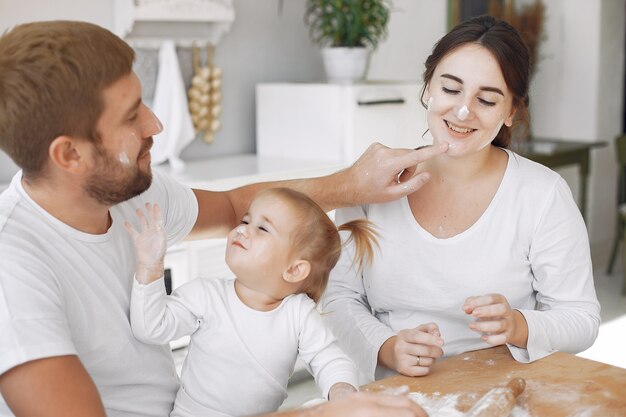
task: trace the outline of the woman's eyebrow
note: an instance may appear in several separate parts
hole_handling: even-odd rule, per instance
[[[478,88],[483,91],[487,91],[497,93],[503,96],[504,98],[504,93],[499,88],[487,86],[482,86]],[[457,82],[461,84],[463,84],[463,80],[458,77],[455,76],[450,74],[442,74],[441,77],[443,78],[447,78]]]

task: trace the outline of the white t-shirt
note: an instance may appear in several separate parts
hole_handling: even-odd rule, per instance
[[[191,334],[188,354],[182,369],[181,385],[171,417],[224,416],[245,416],[275,411],[287,396],[286,388],[298,355],[313,375],[325,397],[334,383],[343,382],[358,386],[357,372],[352,362],[338,346],[332,334],[324,324],[314,302],[306,294],[291,295],[285,298],[279,306],[270,311],[257,311],[245,305],[236,294],[234,280],[212,279],[195,279],[176,289],[171,296],[166,296],[161,279],[147,285],[134,282],[131,303],[131,319],[133,332],[141,340],[160,344]]]
[[[30,198],[22,186],[20,171],[13,179],[10,186],[0,197],[0,374],[16,366],[36,359],[64,355],[77,355],[94,381],[102,398],[108,417],[135,416],[163,417],[169,415],[179,384],[169,346],[146,345],[135,339],[130,328],[129,317],[130,294],[136,263],[134,246],[123,224],[126,219],[139,228],[135,210],[147,202],[158,203],[163,210],[169,245],[187,236],[196,221],[198,209],[196,200],[191,190],[154,171],[153,185],[143,194],[111,208],[112,225],[105,234],[97,235],[85,233],[68,226],[52,216]],[[0,416],[13,416],[4,400],[0,398]]]
[[[539,164],[508,151],[508,164],[499,188],[483,215],[464,232],[447,239],[436,238],[417,223],[406,198],[389,203],[337,210],[336,221],[339,225],[353,218],[366,217],[376,225],[381,234],[380,247],[370,267],[365,267],[362,276],[356,274],[351,265],[353,246],[347,247],[332,274],[323,302],[328,321],[340,344],[352,358],[367,380],[389,375],[389,369],[380,367],[375,375],[378,351],[384,342],[401,330],[432,322],[438,323],[444,343],[443,349],[446,356],[489,347],[468,325],[473,319],[461,310],[466,297],[495,293],[503,294],[511,306],[524,314],[529,330],[527,350],[508,346],[514,358],[522,363],[537,360],[557,350],[578,352],[590,347],[598,334],[600,307],[595,293],[587,232],[584,222],[566,183],[558,174]]]

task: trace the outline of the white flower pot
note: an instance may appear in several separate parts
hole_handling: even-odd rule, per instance
[[[322,49],[322,55],[327,78],[330,83],[334,83],[349,84],[364,79],[367,71],[370,51],[364,47],[351,48],[345,47],[331,47]]]

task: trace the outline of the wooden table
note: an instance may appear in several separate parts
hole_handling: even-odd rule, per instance
[[[521,143],[512,144],[511,150],[527,158],[542,164],[553,169],[570,165],[578,165],[580,177],[579,196],[579,206],[583,217],[586,221],[587,191],[588,176],[590,171],[590,152],[591,148],[606,146],[607,142],[582,142],[564,141],[555,139],[537,138]]]
[[[523,364],[515,361],[505,346],[466,353],[437,362],[427,376],[414,378],[402,376],[394,376],[363,386],[361,390],[378,391],[404,386],[408,387],[410,392],[420,392],[429,398],[457,394],[456,409],[462,412],[466,411],[491,388],[504,385],[514,377],[525,378],[526,388],[517,401],[517,407],[532,417],[621,417],[626,416],[626,369],[621,368],[574,356],[570,354],[558,352],[531,364]],[[431,416],[436,417],[436,413],[431,410]]]

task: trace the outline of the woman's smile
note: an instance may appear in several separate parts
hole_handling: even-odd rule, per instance
[[[454,135],[452,136],[462,137],[466,137],[467,135],[472,133],[478,129],[475,129],[466,127],[462,127],[454,124],[449,121],[444,119],[444,121],[446,124],[449,130]]]

